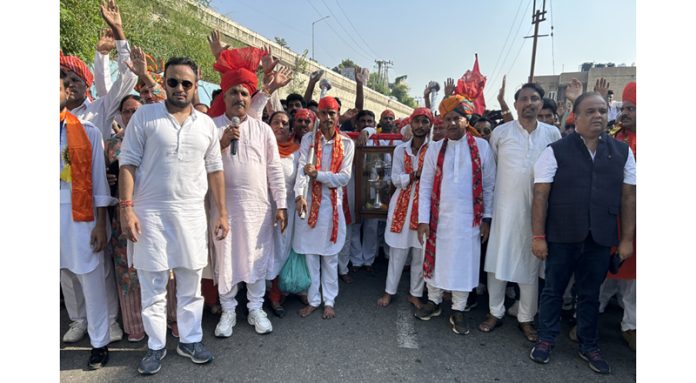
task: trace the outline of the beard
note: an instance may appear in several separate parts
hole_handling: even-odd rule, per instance
[[[167,101],[170,104],[178,108],[184,108],[190,105],[191,101],[187,99],[185,100],[180,100],[173,98],[168,98]]]

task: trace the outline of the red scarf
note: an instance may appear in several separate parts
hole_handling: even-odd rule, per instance
[[[629,145],[629,146],[633,152],[635,158],[636,156],[636,132],[631,131],[625,128],[621,128],[615,135],[615,139],[624,142]]]
[[[405,216],[408,210],[408,204],[410,197],[411,189],[414,184],[410,183],[407,188],[400,191],[394,211],[394,216],[391,227],[391,232],[398,233],[402,232],[403,227],[405,220]],[[415,182],[415,192],[413,200],[409,225],[409,229],[413,230],[417,230],[418,224],[418,204],[420,180]],[[414,173],[412,162],[409,154],[404,149],[404,168],[406,173],[410,175]],[[423,163],[428,144],[425,142],[419,150],[418,157],[418,170],[422,170]]]
[[[341,134],[336,130],[333,143],[331,162],[329,171],[333,173],[339,173],[344,156],[344,147]],[[315,228],[318,218],[319,210],[322,198],[322,184],[315,180],[312,183],[312,202],[309,216],[308,223],[311,228]],[[329,188],[331,195],[330,197],[332,205],[332,223],[331,242],[335,243],[337,239],[339,220],[337,204],[337,188]],[[323,146],[321,142],[322,133],[318,131],[315,134],[315,166],[317,171],[321,171],[322,154]],[[345,196],[344,199],[344,211],[346,207],[345,204]]]
[[[94,221],[92,177],[92,146],[86,133],[84,128],[78,118],[64,109],[60,114],[60,121],[64,123],[68,144],[68,153],[69,165],[71,169],[72,186],[71,199],[73,220],[77,222],[89,222]]]
[[[439,204],[440,200],[441,184],[443,176],[443,166],[448,140],[446,137],[439,152],[437,161],[431,198],[430,231],[426,246],[423,266],[425,278],[431,278],[435,266],[436,244],[436,239],[439,214]],[[468,131],[465,135],[469,146],[472,165],[472,179],[473,207],[474,213],[473,226],[479,226],[483,217],[483,199],[481,162],[477,145],[473,136]]]
[[[291,138],[290,140],[284,143],[282,143],[278,142],[277,144],[280,156],[286,158],[292,156],[300,147],[301,146],[297,143]]]

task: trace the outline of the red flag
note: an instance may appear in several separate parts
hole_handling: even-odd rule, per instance
[[[477,54],[472,70],[467,70],[465,74],[459,79],[455,91],[455,93],[473,101],[475,108],[474,112],[482,116],[486,107],[483,92],[486,82],[486,78],[480,73]]]
[[[485,110],[486,106],[485,100],[483,92],[483,87],[479,96],[474,101],[475,109],[475,113],[480,114],[478,115],[483,115]],[[472,71],[476,74],[481,75],[479,68],[478,57],[475,53],[475,62]],[[484,78],[484,88],[485,86],[485,76]]]

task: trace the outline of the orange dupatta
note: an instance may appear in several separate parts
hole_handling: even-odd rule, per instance
[[[322,184],[314,179],[312,182],[312,203],[308,220],[308,224],[311,228],[315,227],[318,219],[318,215],[322,197]],[[336,130],[334,138],[334,144],[332,148],[332,157],[329,171],[333,173],[339,173],[344,156],[344,147],[341,134]],[[332,211],[332,223],[331,242],[335,243],[337,239],[339,218],[338,214],[337,201],[337,188],[329,188],[331,193]],[[317,130],[315,134],[315,166],[317,171],[321,171],[321,166],[323,145],[321,143],[322,133]]]
[[[60,120],[66,128],[66,133],[68,144],[67,150],[68,158],[66,165],[70,167],[72,187],[72,208],[73,220],[79,222],[89,222],[94,220],[92,173],[92,145],[81,123],[77,117],[65,110],[60,113]]]

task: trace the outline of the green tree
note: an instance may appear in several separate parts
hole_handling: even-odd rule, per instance
[[[370,73],[368,81],[366,85],[367,87],[384,95],[390,96],[390,91],[388,87],[384,85],[383,81],[379,80],[378,74],[373,72],[374,73]]]
[[[278,37],[277,36],[273,38],[277,44],[284,48],[289,49],[287,42],[284,38]]]
[[[391,96],[395,97],[398,101],[410,107],[414,108],[418,107],[417,102],[408,94],[409,88],[407,84],[403,81],[399,81],[394,83],[391,87]]]
[[[340,64],[333,68],[331,69],[337,73],[341,73],[342,69],[347,68],[353,68],[358,66],[357,64],[350,59],[344,59]]]

